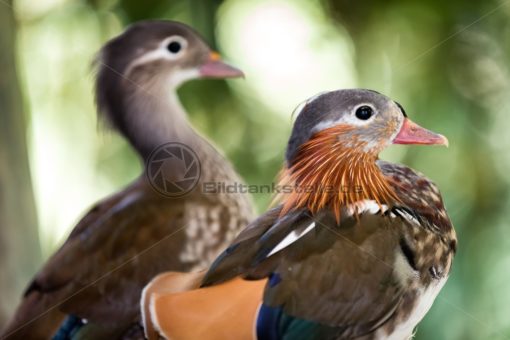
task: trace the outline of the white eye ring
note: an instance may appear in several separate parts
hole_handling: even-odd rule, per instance
[[[364,104],[359,106],[354,109],[354,114],[359,120],[366,121],[373,117],[376,113],[374,108],[370,105],[369,105]]]
[[[353,109],[349,117],[348,118],[349,123],[353,124],[354,125],[364,125],[368,123],[373,120],[373,118],[377,115],[377,111],[373,105],[369,103],[362,103],[353,108]],[[366,119],[361,119],[363,118],[358,117],[357,112],[360,109],[364,107],[368,107],[372,112],[371,116]]]
[[[161,46],[166,52],[167,57],[171,59],[176,59],[182,56],[188,45],[188,41],[182,36],[175,35],[167,38],[162,42]]]

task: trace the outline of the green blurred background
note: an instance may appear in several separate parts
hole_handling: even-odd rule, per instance
[[[103,42],[120,32],[130,22],[150,18],[179,20],[196,28],[227,59],[245,71],[246,80],[218,81],[194,81],[182,87],[179,92],[195,126],[222,148],[249,184],[271,183],[281,166],[283,152],[292,122],[291,112],[299,102],[323,90],[351,87],[363,87],[378,90],[399,101],[415,122],[449,137],[450,149],[394,146],[383,153],[382,158],[407,164],[429,176],[440,186],[459,238],[459,249],[450,279],[416,333],[416,339],[510,339],[510,198],[509,194],[510,148],[510,2],[453,0],[449,1],[390,0],[384,1],[308,0],[190,0],[87,0],[0,0],[0,323],[13,308],[26,282],[40,265],[63,241],[73,225],[93,202],[125,185],[140,174],[141,168],[134,153],[120,137],[98,126],[93,103],[91,61]],[[264,211],[270,200],[269,193],[254,196],[259,211]]]

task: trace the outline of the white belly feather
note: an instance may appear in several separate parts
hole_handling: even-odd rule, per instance
[[[435,299],[446,282],[448,277],[446,277],[434,282],[427,288],[422,290],[419,294],[418,300],[407,320],[399,323],[391,334],[386,334],[382,329],[378,331],[377,339],[398,340],[404,340],[412,338],[414,329],[430,309]]]

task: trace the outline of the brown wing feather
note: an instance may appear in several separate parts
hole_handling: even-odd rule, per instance
[[[60,311],[57,302],[49,293],[60,289],[70,282],[73,276],[73,272],[62,270],[53,270],[54,266],[58,268],[60,263],[62,262],[59,258],[64,251],[63,251],[74,238],[84,232],[97,221],[121,200],[125,190],[96,204],[78,223],[71,233],[68,239],[57,253],[52,256],[27,287],[22,300],[11,319],[3,330],[2,337],[24,339],[28,338],[39,339],[46,339],[56,332],[66,315]],[[47,274],[51,271],[51,275]]]
[[[264,301],[269,306],[282,306],[288,315],[339,328],[342,332],[341,337],[356,337],[368,333],[387,320],[395,310],[402,299],[403,291],[394,268],[395,258],[399,245],[400,233],[404,223],[399,219],[392,219],[378,215],[364,214],[357,219],[352,217],[342,219],[341,227],[336,224],[332,212],[312,217],[316,225],[314,230],[278,253],[278,266],[272,273],[279,276],[280,284],[266,286]]]
[[[27,329],[25,324],[35,318],[40,317],[40,322],[34,323],[28,334],[37,334],[42,324],[44,327],[45,339],[49,337],[62,321],[63,316],[61,311],[99,322],[107,320],[113,324],[112,315],[122,323],[127,319],[131,321],[138,311],[138,305],[141,289],[155,274],[168,269],[188,270],[190,266],[180,262],[177,256],[167,256],[169,251],[173,254],[178,254],[186,237],[180,229],[184,226],[182,201],[174,200],[169,204],[168,200],[154,194],[142,186],[136,184],[120,194],[104,201],[84,217],[61,248],[48,261],[29,286],[22,302],[5,332],[5,335],[21,327]],[[47,309],[54,307],[51,313],[43,314]],[[115,289],[121,285],[123,289]]]
[[[249,241],[243,248],[224,253],[224,258],[212,267],[205,280],[205,285],[217,284],[231,278],[232,267],[237,275],[252,277],[255,273],[257,278],[277,274],[279,283],[266,285],[264,304],[275,307],[283,306],[284,310],[288,315],[336,327],[342,331],[341,336],[359,336],[369,333],[390,318],[401,302],[404,291],[394,267],[396,255],[399,250],[399,240],[408,224],[398,217],[392,218],[378,214],[365,214],[358,217],[347,217],[345,213],[339,226],[333,213],[329,211],[323,211],[315,216],[309,214],[306,223],[301,218],[298,223],[301,229],[304,224],[308,225],[314,222],[316,227],[293,243],[263,260],[254,260],[263,252],[267,254],[264,243],[269,242],[274,246],[267,234],[266,219],[259,220],[259,239]],[[254,233],[255,225],[245,233]],[[240,244],[247,239],[240,234]],[[287,228],[288,234],[295,229]],[[280,241],[285,236],[279,235]]]
[[[275,245],[285,237],[287,233],[297,226],[293,225],[301,217],[301,211],[289,214],[285,217],[280,218],[280,212],[282,207],[278,206],[262,215],[246,227],[237,237],[232,243],[215,261],[209,269],[201,285],[206,286],[213,285],[230,280],[240,275],[249,276],[253,261],[265,250],[268,249],[268,245],[273,244]],[[251,271],[252,277],[261,275],[262,278],[264,274],[255,275],[255,271]]]

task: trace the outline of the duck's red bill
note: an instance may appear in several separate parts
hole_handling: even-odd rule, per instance
[[[418,125],[407,118],[405,118],[402,126],[399,132],[393,141],[393,144],[406,144],[429,145],[441,145],[448,146],[448,139],[442,135],[435,133],[424,128]]]

